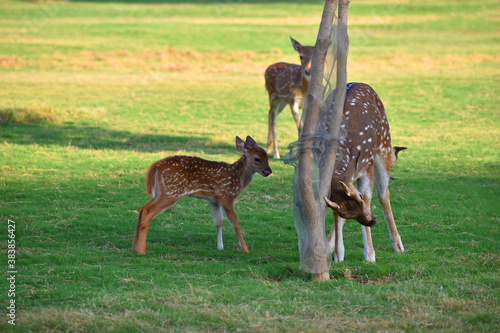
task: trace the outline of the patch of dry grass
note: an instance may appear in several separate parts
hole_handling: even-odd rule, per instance
[[[238,72],[263,73],[270,59],[274,58],[277,61],[285,59],[280,49],[272,49],[269,53],[263,54],[251,51],[203,52],[197,52],[190,50],[181,51],[172,47],[159,50],[146,49],[139,53],[133,53],[127,50],[119,50],[111,52],[90,52],[84,51],[77,54],[43,54],[36,56],[0,55],[0,68],[9,69],[35,68],[42,70],[97,70],[125,71],[144,70],[160,72],[192,71],[197,72]]]
[[[248,51],[206,52],[197,52],[190,50],[181,51],[173,47],[158,50],[149,49],[137,54],[127,50],[119,50],[111,52],[82,52],[76,55],[68,55],[58,54],[33,56],[5,55],[0,57],[0,68],[16,70],[30,68],[42,70],[112,71],[127,72],[139,70],[157,72],[200,72],[215,73],[242,72],[258,74],[263,73],[269,64],[281,61],[298,62],[298,57],[285,56],[280,49],[274,49],[265,54]],[[408,54],[399,52],[373,56],[366,56],[354,55],[352,60],[348,64],[349,73],[355,77],[358,73],[371,74],[385,70],[389,72],[403,70],[407,73],[426,71],[441,71],[458,70],[488,63],[494,66],[500,65],[500,56],[496,55],[475,54],[471,55],[452,55]]]

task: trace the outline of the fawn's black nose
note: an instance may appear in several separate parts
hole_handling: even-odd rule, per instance
[[[268,175],[272,174],[272,170],[269,168],[267,169],[266,169],[262,171],[262,175],[265,177],[270,176]]]

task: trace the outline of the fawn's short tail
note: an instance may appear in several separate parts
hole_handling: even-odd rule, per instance
[[[156,163],[154,163],[150,168],[147,173],[146,176],[146,191],[148,196],[153,196],[154,199],[157,195],[156,191],[157,179],[157,171],[158,171]]]

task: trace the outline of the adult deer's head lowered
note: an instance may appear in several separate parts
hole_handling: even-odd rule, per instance
[[[371,227],[376,224],[377,220],[370,208],[370,198],[368,198],[368,203],[364,198],[362,193],[355,187],[351,177],[351,179],[345,182],[337,179],[335,182],[332,181],[331,193],[330,198],[335,198],[335,202],[325,197],[327,203],[330,208],[341,217],[345,219],[353,219],[365,226]],[[355,174],[356,172],[359,158],[359,153],[357,158],[350,163],[349,163],[348,167],[353,168]]]

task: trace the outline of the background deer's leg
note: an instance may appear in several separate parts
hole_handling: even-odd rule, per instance
[[[277,141],[276,128],[276,121],[278,116],[282,111],[286,105],[286,102],[282,101],[282,100],[278,98],[270,101],[270,108],[268,118],[269,127],[268,134],[268,152],[272,151],[274,160],[280,158]]]
[[[157,215],[161,213],[176,202],[180,198],[174,197],[172,198],[160,195],[159,197],[152,199],[141,208],[136,226],[136,231],[133,245],[132,250],[138,253],[143,254],[145,253],[146,245],[147,231],[152,219]]]
[[[210,209],[213,219],[215,225],[217,230],[217,246],[218,250],[222,250],[223,248],[222,230],[223,224],[223,216],[222,207],[219,202],[215,203],[209,202]]]
[[[297,127],[298,131],[298,135],[300,138],[301,126],[301,122],[299,110],[300,101],[296,100],[294,100],[290,105],[291,112],[293,117],[294,117]]]
[[[271,154],[273,147],[273,129],[275,129],[276,123],[276,116],[277,116],[274,112],[273,108],[271,103],[268,115],[268,133],[267,148],[267,152]]]
[[[224,209],[224,211],[228,219],[232,225],[235,231],[239,241],[240,245],[242,251],[248,253],[248,249],[244,240],[241,233],[240,225],[239,220],[235,212],[234,207],[234,203],[232,202],[221,202],[222,205]]]
[[[383,210],[384,218],[385,218],[390,235],[390,239],[393,247],[396,252],[400,253],[404,253],[404,248],[399,234],[397,230],[390,203],[390,196],[388,188],[389,178],[390,180],[390,174],[388,170],[390,170],[390,165],[384,163],[384,162],[380,157],[376,156],[375,159],[375,181],[377,189],[378,198]]]

